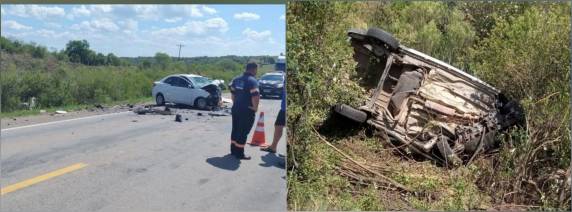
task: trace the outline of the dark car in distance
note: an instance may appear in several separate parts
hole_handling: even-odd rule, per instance
[[[259,87],[262,98],[266,98],[270,96],[281,97],[284,84],[284,72],[271,72],[263,75],[259,80]]]

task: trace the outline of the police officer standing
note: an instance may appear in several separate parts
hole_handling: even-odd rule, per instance
[[[230,148],[232,155],[239,159],[249,160],[252,157],[244,155],[244,147],[246,143],[247,137],[255,121],[255,114],[258,108],[260,97],[258,87],[258,83],[255,77],[257,73],[258,65],[253,62],[249,62],[246,66],[246,71],[240,76],[233,79],[230,85],[231,97],[233,101],[232,112],[232,121],[231,144]]]

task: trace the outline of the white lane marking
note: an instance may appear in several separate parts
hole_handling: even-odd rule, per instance
[[[83,117],[79,118],[62,120],[58,121],[48,122],[36,124],[29,125],[17,127],[14,127],[5,129],[1,129],[0,132],[5,132],[7,131],[20,129],[47,125],[60,123],[74,121],[85,119],[95,118],[100,117],[107,116],[116,115],[133,112],[131,111],[126,111],[124,112],[114,113],[106,114],[91,116]]]

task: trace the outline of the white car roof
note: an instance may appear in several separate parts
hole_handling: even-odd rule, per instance
[[[203,77],[203,76],[192,74],[181,74],[178,76],[184,76],[188,78],[193,77]]]
[[[282,72],[269,72],[267,73],[263,74],[265,75],[284,75],[284,73]]]

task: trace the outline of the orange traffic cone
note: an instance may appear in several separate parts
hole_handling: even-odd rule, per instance
[[[265,139],[264,120],[264,112],[261,112],[260,115],[257,125],[255,129],[254,136],[253,134],[252,141],[248,144],[255,146],[267,145],[266,144]]]

